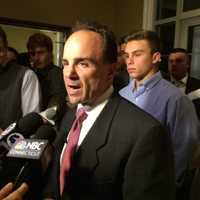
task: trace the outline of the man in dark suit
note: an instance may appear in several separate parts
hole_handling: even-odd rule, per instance
[[[112,33],[103,26],[96,24],[78,24],[65,43],[63,59],[64,70],[63,71],[65,84],[68,94],[69,102],[77,106],[67,112],[62,122],[59,134],[55,143],[55,150],[52,165],[49,170],[49,178],[44,193],[44,199],[73,199],[90,200],[102,199],[129,200],[169,200],[174,199],[174,187],[175,189],[173,156],[169,136],[158,121],[137,107],[113,92],[112,84],[117,60],[117,47]],[[82,124],[77,146],[68,168],[64,177],[66,183],[62,192],[59,179],[66,150],[71,144],[72,124],[74,120],[77,108],[84,108],[86,111],[86,118]]]
[[[170,76],[170,81],[176,86],[191,99],[194,104],[199,120],[200,118],[200,80],[190,76],[189,72],[190,70],[189,69],[190,67],[188,54],[186,50],[181,48],[175,48],[170,52],[168,60],[168,69]]]

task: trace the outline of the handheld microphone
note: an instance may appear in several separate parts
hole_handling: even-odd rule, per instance
[[[45,171],[48,166],[51,159],[52,147],[47,144],[52,143],[55,138],[56,134],[54,129],[51,126],[47,125],[42,125],[37,131],[35,135],[34,135],[29,139],[24,139],[19,141],[15,144],[14,144],[6,156],[19,159],[21,158],[25,159],[25,163],[20,170],[15,180],[15,189],[19,187],[23,182],[26,182],[29,186],[33,184],[33,182],[37,182],[40,181],[38,177],[40,177],[44,175]]]
[[[47,109],[42,112],[39,113],[39,115],[41,115],[44,120],[48,122],[52,125],[56,125],[55,124],[54,120],[53,120],[57,113],[58,107],[59,106],[53,106]]]
[[[2,155],[3,152],[3,155],[9,150],[12,145],[16,143],[16,141],[20,140],[33,134],[34,134],[37,129],[44,123],[42,118],[39,114],[35,113],[29,113],[18,121],[13,123],[4,130],[0,135],[0,154]]]

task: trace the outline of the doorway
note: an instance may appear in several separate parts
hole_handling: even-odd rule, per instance
[[[19,52],[17,53],[22,53],[27,52],[26,44],[30,35],[40,32],[45,34],[49,36],[52,40],[53,44],[53,58],[54,64],[55,64],[60,67],[62,66],[62,56],[64,43],[64,39],[66,34],[64,32],[51,30],[42,29],[38,27],[39,28],[33,28],[21,26],[14,25],[0,24],[0,25],[6,33],[9,46],[14,48]]]

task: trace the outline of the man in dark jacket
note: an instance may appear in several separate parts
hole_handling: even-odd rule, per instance
[[[186,50],[181,48],[175,48],[170,52],[168,60],[168,69],[170,76],[170,81],[176,86],[191,99],[194,104],[199,120],[200,118],[200,80],[196,78],[190,76],[190,65],[189,58],[188,54]]]
[[[51,38],[46,35],[42,33],[37,33],[30,36],[27,43],[27,47],[30,58],[30,63],[32,68],[36,73],[38,77],[40,83],[42,94],[42,111],[54,106],[56,106],[58,110],[57,111],[56,119],[54,120],[58,121],[62,116],[64,106],[65,108],[66,96],[66,91],[64,85],[63,77],[61,68],[53,64],[53,46]]]

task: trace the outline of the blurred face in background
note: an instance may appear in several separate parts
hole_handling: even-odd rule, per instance
[[[175,52],[177,53],[172,53],[169,55],[168,62],[168,70],[171,76],[177,80],[179,80],[185,77],[188,71],[189,67],[189,62],[188,58],[186,54],[182,52]]]
[[[117,70],[121,70],[126,69],[125,56],[125,51],[126,43],[123,43],[119,45],[118,48],[118,57]]]
[[[6,45],[2,39],[1,37],[0,40],[0,65],[4,65],[7,61],[7,43]]]
[[[52,61],[52,53],[47,50],[47,48],[43,47],[37,47],[34,49],[29,49],[30,62],[32,67],[40,68],[44,68],[49,65]]]

